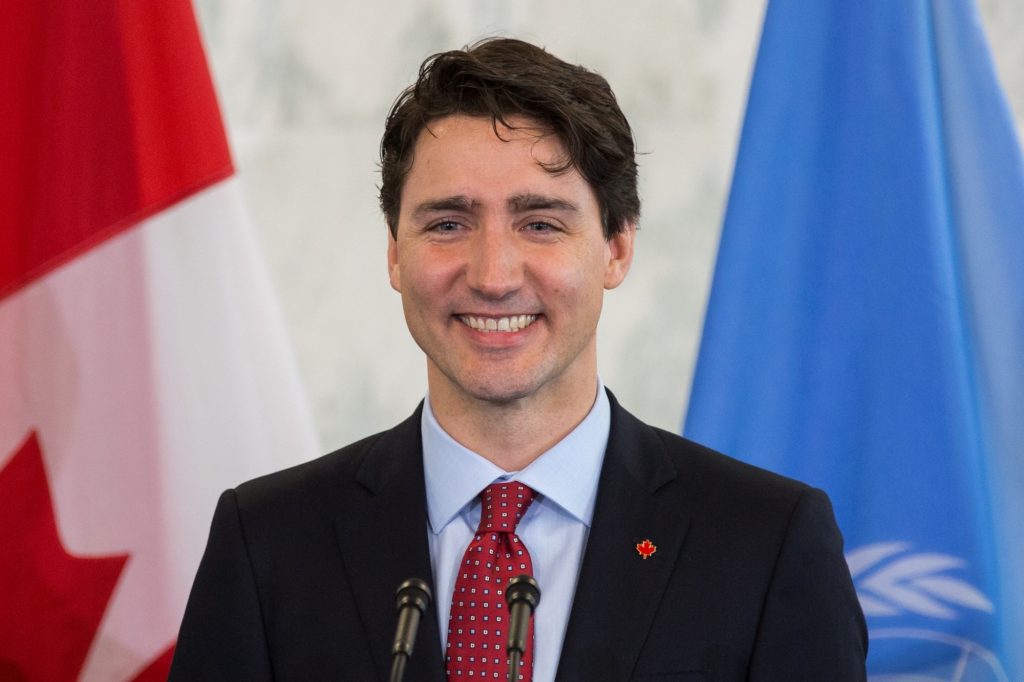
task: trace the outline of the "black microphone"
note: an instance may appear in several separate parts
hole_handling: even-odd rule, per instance
[[[406,663],[411,656],[421,615],[425,613],[428,608],[432,598],[430,587],[423,579],[411,578],[401,583],[396,592],[396,606],[398,610],[398,618],[392,650],[392,665],[390,682],[401,682]]]
[[[523,574],[512,579],[507,586],[505,595],[510,611],[508,630],[508,639],[507,650],[509,661],[509,681],[518,680],[518,671],[521,660],[525,653],[529,637],[529,626],[530,618],[540,601],[540,592],[538,584],[533,577]]]

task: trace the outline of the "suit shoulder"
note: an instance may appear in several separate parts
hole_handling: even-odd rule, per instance
[[[760,528],[762,532],[774,535],[788,527],[795,514],[809,514],[830,524],[834,524],[831,504],[826,493],[805,483],[747,463],[671,432],[638,422],[648,448],[660,451],[665,470],[670,471],[664,478],[665,484],[658,493],[674,499],[699,517],[722,529],[735,523],[740,527]]]
[[[239,498],[250,501],[306,494],[310,488],[325,480],[344,480],[354,478],[367,453],[382,435],[378,433],[311,460],[246,481],[236,487],[235,491]]]
[[[802,482],[738,460],[675,434],[650,426],[675,468],[675,476],[658,492],[688,510],[693,523],[692,532],[709,531],[713,537],[725,538],[748,551],[748,556],[774,556],[774,549],[782,546],[786,538],[830,555],[842,557],[842,536],[836,524],[831,503],[826,492]]]
[[[338,506],[364,497],[387,481],[414,468],[420,457],[421,443],[419,427],[421,408],[417,408],[411,416],[394,427],[354,442],[330,453],[304,463],[253,479],[238,486],[233,490],[240,511],[255,510],[284,510],[290,507],[300,506],[305,509],[310,503],[336,511]]]
[[[679,435],[645,423],[624,409],[609,391],[613,417],[608,449],[627,455],[621,460],[624,466],[651,491],[665,486],[677,492],[704,500],[719,498],[758,500],[765,502],[788,500],[792,502],[815,489],[801,482],[744,462]]]
[[[650,427],[664,445],[666,451],[676,464],[677,470],[681,475],[700,476],[721,484],[728,484],[748,492],[760,491],[788,496],[805,494],[813,488],[803,482],[742,461],[679,435],[654,427]]]

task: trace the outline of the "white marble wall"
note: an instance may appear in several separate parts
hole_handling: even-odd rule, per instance
[[[546,46],[557,56],[597,69],[610,81],[634,127],[641,156],[642,225],[634,267],[625,285],[608,295],[599,340],[602,376],[627,406],[647,421],[676,431],[684,413],[727,189],[763,12],[763,0],[516,0],[399,0],[377,3],[336,0],[195,0],[236,158],[299,361],[325,451],[391,425],[408,414],[425,391],[424,360],[405,330],[399,298],[388,286],[385,265],[385,227],[376,205],[377,147],[385,114],[397,93],[412,80],[423,57],[495,34],[521,37]],[[980,0],[999,69],[1019,122],[1024,120],[1024,4],[1018,0]]]

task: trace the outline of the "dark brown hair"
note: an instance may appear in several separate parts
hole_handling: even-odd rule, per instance
[[[389,113],[380,147],[381,174],[380,205],[393,236],[397,234],[402,188],[413,161],[414,147],[421,132],[434,120],[457,114],[490,118],[496,129],[499,123],[510,128],[509,117],[522,116],[557,135],[568,153],[565,161],[545,169],[558,174],[574,167],[592,186],[601,208],[604,234],[607,239],[639,218],[640,204],[637,189],[637,169],[632,131],[605,78],[581,66],[570,65],[538,47],[516,39],[490,38],[463,49],[434,54],[422,63],[417,81],[400,94]]]

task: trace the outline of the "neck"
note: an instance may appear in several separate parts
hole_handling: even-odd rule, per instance
[[[513,400],[498,402],[477,399],[455,390],[445,381],[429,380],[431,409],[442,428],[459,443],[484,457],[505,471],[520,471],[559,442],[584,420],[592,408],[596,397],[597,378],[594,370],[589,378],[578,382],[568,390],[550,390]]]

